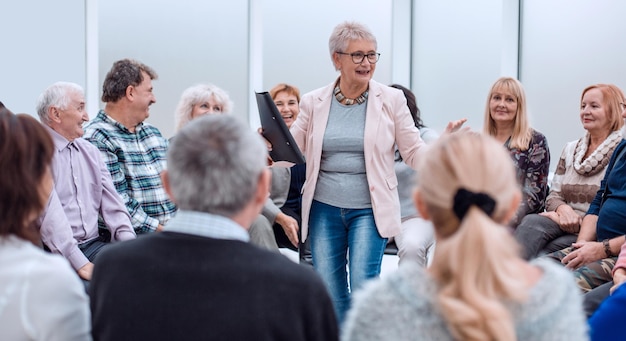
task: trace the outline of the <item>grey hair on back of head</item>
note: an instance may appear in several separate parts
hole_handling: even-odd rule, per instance
[[[267,148],[261,137],[233,115],[207,115],[194,120],[193,124],[185,125],[174,138],[168,152],[168,174],[171,190],[179,209],[203,212],[232,217],[243,209],[252,199],[257,188],[261,174],[267,166]]]

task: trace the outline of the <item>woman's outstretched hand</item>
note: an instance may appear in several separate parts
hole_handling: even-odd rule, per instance
[[[467,118],[462,118],[462,119],[451,121],[447,124],[444,134],[453,133],[459,131],[459,130],[466,131],[470,129],[469,127],[465,127],[461,129],[463,125],[467,120]]]

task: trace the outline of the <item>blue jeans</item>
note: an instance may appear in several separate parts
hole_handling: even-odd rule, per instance
[[[325,283],[333,301],[338,322],[342,323],[346,313],[350,307],[350,293],[360,288],[366,280],[379,276],[387,239],[380,236],[376,227],[372,209],[346,209],[325,204],[314,200],[311,207],[309,223],[311,246],[314,267],[320,275]],[[346,264],[349,268],[349,272],[346,271]]]

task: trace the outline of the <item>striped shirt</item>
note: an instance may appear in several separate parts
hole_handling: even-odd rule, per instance
[[[166,154],[169,142],[164,138],[156,127],[146,123],[141,123],[135,127],[135,132],[131,132],[123,125],[113,119],[101,110],[95,118],[86,125],[84,137],[98,148],[111,175],[115,186],[130,214],[133,227],[138,234],[155,231],[159,224],[164,225],[172,216],[176,209],[175,205],[169,198],[162,185],[160,174],[166,167]]]
[[[250,238],[248,231],[229,218],[214,214],[204,212],[180,210],[176,215],[164,229],[165,232],[172,232],[189,234],[203,237],[230,240],[236,240],[248,242]]]

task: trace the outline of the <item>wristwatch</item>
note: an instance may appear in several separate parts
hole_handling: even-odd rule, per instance
[[[607,238],[602,241],[603,247],[604,245],[604,250],[606,254],[607,258],[609,258],[613,257],[613,255],[610,248],[610,244],[609,241],[611,241]]]

